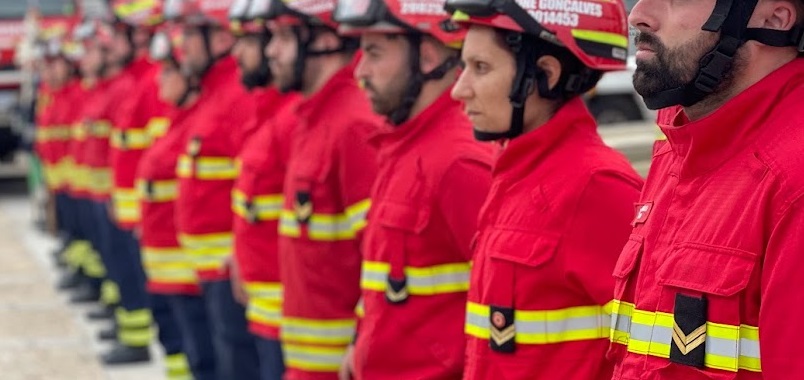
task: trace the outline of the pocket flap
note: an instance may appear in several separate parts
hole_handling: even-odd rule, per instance
[[[757,255],[750,252],[732,248],[714,246],[696,243],[684,243],[673,248],[666,261],[662,263],[657,274],[659,285],[667,285],[725,297],[733,295],[746,288],[756,264]]]
[[[375,206],[372,206],[372,215],[371,213],[372,222],[375,222],[385,227],[416,233],[421,233],[426,227],[429,221],[430,215],[430,209],[426,206],[419,206],[401,203],[384,201]]]
[[[614,269],[613,276],[622,279],[627,278],[635,268],[637,262],[642,254],[644,238],[641,235],[631,234],[627,242],[618,258]]]
[[[536,232],[512,230],[493,228],[488,232],[486,245],[484,249],[489,252],[490,257],[509,261],[528,266],[536,267],[547,263],[554,255],[559,243],[559,239],[560,235],[546,232]]]

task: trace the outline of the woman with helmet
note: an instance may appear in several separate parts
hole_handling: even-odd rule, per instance
[[[283,292],[282,315],[280,337],[287,367],[285,379],[335,379],[348,345],[352,341],[356,323],[355,309],[360,295],[361,236],[370,202],[369,193],[376,174],[375,151],[368,143],[369,136],[375,133],[383,123],[371,110],[370,106],[353,77],[357,40],[337,35],[338,23],[332,20],[335,0],[294,0],[287,2],[271,1],[266,13],[272,35],[267,51],[276,86],[285,91],[297,89],[306,97],[297,108],[298,124],[293,131],[283,192],[284,196],[279,225],[279,263]]]
[[[467,353],[464,379],[610,379],[612,364],[604,357],[608,344],[609,317],[614,281],[611,275],[621,247],[627,240],[634,207],[642,182],[624,157],[605,145],[596,131],[596,123],[579,96],[595,86],[603,71],[625,68],[627,33],[624,8],[620,1],[546,1],[516,2],[512,0],[447,0],[447,8],[455,12],[453,19],[469,27],[461,57],[465,67],[451,94],[464,103],[478,140],[499,142],[502,150],[493,171],[492,188],[480,215],[478,232],[473,242],[474,256],[466,316]]]
[[[475,231],[478,212],[489,189],[493,146],[475,141],[471,134],[471,124],[462,111],[462,104],[450,98],[450,91],[458,75],[459,48],[465,33],[457,28],[442,29],[449,21],[449,14],[443,10],[444,0],[421,0],[415,8],[408,1],[380,0],[367,3],[359,0],[341,0],[336,8],[335,19],[341,22],[341,33],[360,34],[362,54],[354,75],[361,81],[376,113],[385,117],[389,123],[370,143],[378,148],[379,172],[371,193],[372,209],[364,237],[361,287],[364,314],[360,322],[352,354],[347,356],[340,373],[341,379],[348,379],[350,374],[359,379],[460,379],[463,371],[465,340],[463,323],[471,260],[470,242]]]

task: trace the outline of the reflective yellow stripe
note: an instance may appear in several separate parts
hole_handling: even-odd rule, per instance
[[[354,239],[357,233],[365,227],[366,223],[366,216],[371,204],[370,199],[365,199],[346,208],[344,214],[319,214],[313,213],[307,223],[307,229],[308,235],[311,240],[327,241],[348,240]],[[281,211],[279,233],[282,235],[290,237],[297,237],[301,236],[301,229],[300,224],[294,211],[285,209]]]
[[[90,125],[88,131],[89,135],[95,138],[107,138],[110,136],[112,128],[111,124],[106,120],[97,120]]]
[[[258,195],[249,199],[245,194],[238,190],[233,190],[232,195],[232,209],[235,214],[248,221],[258,221],[277,220],[280,216],[284,199],[282,194]]]
[[[81,141],[85,140],[88,136],[88,126],[82,122],[77,122],[73,124],[72,123],[71,127],[71,138],[74,140]]]
[[[165,365],[167,372],[167,380],[192,380],[193,378],[187,357],[182,353],[177,353],[175,354],[167,355],[165,358]]]
[[[118,340],[122,345],[132,347],[147,347],[150,343],[153,337],[153,330],[150,326],[146,328],[126,329],[121,328],[118,332]]]
[[[427,267],[407,267],[403,268],[407,281],[406,286],[409,294],[422,296],[462,292],[466,292],[469,287],[469,279],[471,268],[470,263],[454,263],[438,265]],[[386,291],[388,284],[388,276],[390,272],[390,264],[382,262],[364,261],[362,265],[361,284],[362,289],[382,292]]]
[[[170,125],[170,121],[168,118],[160,117],[151,118],[145,128],[152,140],[164,136],[167,132]]]
[[[182,234],[178,237],[183,247],[190,256],[195,266],[196,270],[215,270],[221,268],[224,259],[232,254],[232,235],[229,231],[224,233],[202,234],[196,235]]]
[[[614,300],[612,310],[612,319],[610,327],[610,340],[614,343],[627,345],[629,352],[644,355],[649,355],[669,359],[674,317],[671,313],[644,311],[635,308],[634,304]],[[704,363],[706,367],[735,372],[742,370],[761,372],[759,339],[758,328],[754,326],[744,325],[737,326],[710,322],[706,322],[706,334]]]
[[[151,139],[148,133],[145,129],[127,129],[123,130],[115,128],[111,131],[110,143],[112,147],[121,150],[144,149],[150,146],[151,142]]]
[[[118,221],[125,222],[136,222],[140,220],[140,215],[141,215],[139,194],[136,188],[132,189],[124,188],[115,188],[112,192],[112,199],[116,217]]]
[[[341,362],[346,351],[346,347],[325,347],[288,344],[283,345],[283,350],[286,357],[286,363],[288,367],[313,372],[337,372],[340,367]]]
[[[87,189],[94,194],[102,195],[106,195],[110,193],[113,186],[112,181],[111,170],[108,168],[95,168],[87,167]]]
[[[72,126],[41,126],[36,129],[35,134],[35,140],[41,143],[44,143],[58,141],[69,141],[72,137]]]
[[[573,29],[572,34],[574,38],[618,47],[624,48],[628,48],[628,38],[622,34],[604,32],[593,30],[585,30]]]
[[[197,157],[193,158],[186,155],[181,155],[178,160],[176,173],[179,178],[195,178],[203,180],[231,180],[237,177],[238,173],[237,167],[233,159],[226,157]]]
[[[274,327],[279,327],[281,320],[282,284],[280,283],[258,282],[250,282],[245,284],[245,289],[249,298],[247,313],[247,320]]]
[[[605,339],[609,334],[611,302],[603,307],[599,305],[572,307],[563,309],[534,311],[520,310],[514,310],[515,342],[519,344],[547,344],[586,340]],[[491,326],[490,321],[490,307],[486,305],[468,302],[467,307],[466,334],[481,339],[489,339]]]
[[[281,328],[281,336],[283,341],[297,343],[318,344],[327,345],[348,344],[352,341],[356,325],[355,319],[322,320],[286,317],[282,319]]]
[[[136,0],[132,1],[124,2],[119,2],[115,3],[114,8],[114,13],[120,17],[128,17],[138,13],[144,12],[149,10],[157,6],[157,0]]]
[[[359,318],[363,318],[365,315],[365,311],[363,299],[361,296],[355,308],[355,315]]]
[[[74,164],[68,177],[70,185],[74,190],[80,190],[78,191],[88,190],[90,185],[90,172],[88,167],[81,164]]]
[[[175,180],[153,181],[146,181],[141,179],[137,181],[137,188],[139,196],[142,199],[151,202],[167,202],[175,200],[178,196],[178,182]]]
[[[101,287],[101,292],[100,301],[106,306],[118,304],[120,301],[120,292],[117,284],[110,280],[107,279],[102,282]]]

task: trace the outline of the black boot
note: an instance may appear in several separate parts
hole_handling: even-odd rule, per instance
[[[117,330],[115,326],[110,327],[110,328],[99,331],[97,337],[100,341],[113,341],[117,339]]]
[[[87,318],[92,321],[96,321],[113,319],[115,315],[113,306],[102,306],[90,311],[86,315]]]
[[[82,276],[76,271],[70,271],[62,275],[57,282],[56,287],[59,290],[65,290],[74,289],[78,287],[82,282]]]
[[[100,297],[99,291],[95,290],[90,286],[85,284],[80,287],[70,296],[69,301],[72,304],[80,304],[84,303],[97,302]]]
[[[150,362],[150,355],[148,347],[129,347],[118,344],[116,344],[107,352],[101,355],[101,360],[104,365],[117,365],[139,363]]]

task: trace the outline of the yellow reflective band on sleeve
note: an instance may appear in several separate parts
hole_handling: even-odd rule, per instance
[[[210,270],[219,270],[223,265],[224,259],[230,256],[232,252],[233,237],[231,232],[221,232],[223,233],[201,234],[196,235],[180,234],[179,239],[183,247],[189,255],[197,270],[205,271]]]
[[[71,139],[78,141],[84,141],[88,136],[88,127],[85,123],[81,122],[77,122],[71,125]]]
[[[149,147],[151,143],[151,137],[145,129],[127,129],[123,130],[115,128],[111,131],[110,142],[111,146],[119,150],[134,150],[145,149]]]
[[[346,208],[343,214],[323,214],[313,213],[310,217],[307,223],[307,232],[310,240],[327,241],[351,240],[356,237],[357,233],[365,227],[366,223],[366,216],[370,207],[371,203],[370,199],[365,199]],[[301,229],[300,224],[294,211],[285,209],[281,211],[279,231],[280,235],[291,237],[301,237]]]
[[[109,121],[105,120],[97,120],[90,125],[88,130],[88,134],[92,137],[101,139],[109,137],[111,133],[112,127]]]
[[[571,307],[563,309],[534,311],[526,310],[514,310],[515,340],[516,344],[550,344],[577,341],[603,339],[609,336],[610,317],[611,303],[603,306],[599,305]],[[490,335],[490,307],[485,305],[467,302],[467,317],[465,331],[468,335],[481,339],[488,340]]]
[[[283,349],[286,359],[286,365],[290,368],[312,372],[337,372],[339,369],[344,356],[346,352],[346,346],[327,347],[290,344],[284,344]]]
[[[44,143],[58,141],[69,141],[72,137],[72,126],[45,126],[43,127],[38,127],[35,132],[35,139],[37,142]]]
[[[249,199],[245,194],[238,190],[233,190],[232,195],[232,209],[234,213],[245,220],[252,222],[261,221],[278,220],[281,213],[284,198],[282,194],[258,195]]]
[[[407,267],[403,268],[407,281],[406,286],[410,295],[426,296],[468,291],[471,268],[469,262],[463,263],[454,263],[438,265],[427,267]],[[390,272],[390,264],[382,262],[364,261],[362,265],[361,288],[365,290],[386,292],[388,284],[388,276]]]
[[[283,342],[287,342],[324,345],[347,345],[352,341],[356,326],[356,319],[348,319],[325,320],[283,317],[281,327],[281,338]]]
[[[112,198],[115,216],[118,221],[127,223],[138,222],[140,219],[141,215],[139,194],[136,188],[115,188],[112,192]]]
[[[186,155],[180,156],[177,164],[176,173],[179,178],[196,178],[202,180],[234,180],[238,175],[237,165],[233,159],[226,157],[197,157],[193,158]]]
[[[145,246],[143,248],[143,267],[150,281],[167,284],[197,284],[198,280],[196,272],[190,256],[180,248],[160,248]]]
[[[152,203],[174,201],[178,196],[178,182],[175,180],[153,181],[147,181],[141,179],[137,181],[137,187],[138,193],[141,199]]]
[[[627,49],[628,45],[628,38],[622,34],[604,32],[593,30],[588,30],[572,29],[572,36],[577,39],[593,42],[604,44]]]
[[[145,129],[152,140],[158,138],[163,137],[167,132],[169,128],[170,124],[170,119],[163,117],[152,117],[149,121],[145,128]]]
[[[92,168],[87,168],[88,174],[88,189],[92,194],[99,195],[106,195],[110,194],[112,187],[113,187],[111,169],[107,168]]]
[[[674,319],[673,313],[643,311],[635,308],[634,304],[620,301],[614,301],[609,337],[613,343],[627,345],[628,351],[636,354],[647,355],[669,359]],[[758,327],[746,325],[737,326],[710,322],[706,322],[706,333],[704,365],[709,368],[718,369],[733,372],[744,370],[761,373],[759,337]]]
[[[247,320],[272,327],[279,327],[281,322],[282,285],[280,283],[258,282],[250,282],[245,284],[245,289],[248,295],[249,299],[247,311]]]

